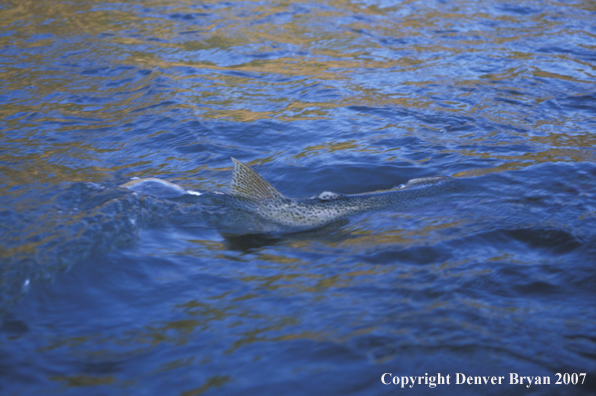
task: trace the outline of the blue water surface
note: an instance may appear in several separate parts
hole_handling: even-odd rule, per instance
[[[282,2],[263,1],[117,0],[5,0],[0,6],[0,389],[1,395],[279,395],[500,394],[591,395],[596,385],[596,5],[591,1],[530,0],[521,2],[341,0]],[[157,177],[195,191],[229,191],[233,157],[247,163],[288,197],[309,197],[324,191],[352,194],[390,189],[417,177],[454,176],[475,187],[466,195],[403,211],[385,210],[360,214],[325,228],[297,234],[227,235],[204,205],[133,193],[119,186],[135,177]],[[393,376],[451,376],[451,384],[383,385],[383,373]],[[456,384],[457,376],[504,376],[502,385]],[[550,379],[551,384],[510,384],[510,373]]]

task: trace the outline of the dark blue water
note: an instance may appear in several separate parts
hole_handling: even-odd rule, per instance
[[[0,3],[0,387],[1,395],[235,395],[536,394],[589,395],[596,385],[596,7],[592,1],[320,1],[316,2],[118,1],[11,0]],[[307,197],[325,191],[359,193],[392,188],[414,178],[442,175],[464,178],[477,189],[465,196],[407,210],[364,213],[322,230],[286,235],[224,236],[200,206],[139,195],[118,187],[133,177],[158,177],[194,190],[228,190],[232,167],[231,156],[249,164],[288,197]],[[397,376],[451,375],[450,385],[402,387],[381,383],[384,372]],[[505,377],[502,385],[457,385],[455,375]],[[548,385],[509,385],[510,373],[551,379]],[[587,373],[577,384],[556,384],[559,374]]]

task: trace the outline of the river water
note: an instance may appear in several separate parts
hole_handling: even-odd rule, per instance
[[[313,2],[150,0],[4,0],[0,5],[0,387],[2,395],[243,395],[532,394],[589,395],[596,384],[596,6],[593,1],[447,1],[326,0]],[[196,191],[229,190],[233,157],[250,165],[287,197],[307,197],[326,191],[351,194],[388,189],[418,177],[455,176],[478,188],[467,195],[402,211],[366,212],[321,230],[295,234],[228,236],[209,220],[204,206],[131,193],[118,187],[136,177],[157,177]],[[451,384],[383,385],[393,377],[451,375]],[[504,376],[502,385],[458,384],[458,373],[468,376]],[[510,373],[550,379],[551,384],[510,384]]]

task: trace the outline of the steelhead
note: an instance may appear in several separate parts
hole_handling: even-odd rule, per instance
[[[412,179],[404,185],[388,190],[369,193],[347,195],[326,191],[309,198],[289,198],[282,194],[250,167],[232,157],[234,165],[230,193],[189,191],[169,182],[158,179],[140,179],[121,185],[131,190],[164,198],[191,198],[193,202],[211,205],[215,202],[236,210],[231,216],[219,217],[227,226],[247,233],[254,232],[283,232],[288,233],[304,231],[321,227],[360,213],[385,209],[403,210],[443,201],[451,194],[462,192],[467,188],[459,179],[444,176]]]

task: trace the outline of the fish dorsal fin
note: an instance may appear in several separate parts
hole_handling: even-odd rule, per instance
[[[231,189],[232,195],[234,195],[256,200],[285,198],[285,196],[279,192],[269,183],[248,166],[233,158],[232,159],[234,166],[232,178]]]

